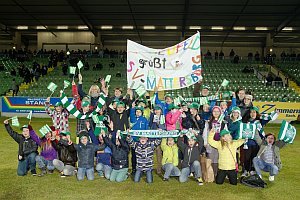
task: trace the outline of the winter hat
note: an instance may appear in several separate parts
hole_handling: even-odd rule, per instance
[[[90,105],[91,104],[87,101],[82,101],[81,105],[82,107],[86,107]]]
[[[81,131],[80,131],[78,135],[79,139],[80,139],[85,136],[86,137],[88,138],[89,136],[87,131],[83,130]]]
[[[187,102],[183,101],[181,102],[181,106],[187,106]]]
[[[25,128],[29,129],[29,125],[24,125],[20,128],[20,130],[24,130],[22,129]]]
[[[251,102],[253,100],[253,96],[249,94],[246,94],[244,98],[250,98]]]
[[[139,110],[143,112],[144,110],[144,108],[140,106],[137,106],[136,105],[135,110]]]
[[[121,101],[120,100],[117,104],[117,107],[121,106],[125,107],[125,103]]]
[[[119,98],[115,98],[112,100],[112,104],[116,102],[119,102],[120,101]]]
[[[179,107],[173,103],[171,103],[170,105],[169,103],[168,110],[176,109],[179,109]]]
[[[219,110],[220,113],[222,113],[222,111],[220,107],[218,106],[214,106],[212,110],[212,113],[215,109]]]
[[[185,135],[187,135],[185,136],[189,139],[192,139],[196,141],[197,141],[197,139],[195,135],[190,131],[192,130],[188,130]]]
[[[168,96],[169,97],[172,99],[174,98],[169,94],[166,94],[164,97],[165,100]]]
[[[145,99],[139,99],[137,103],[137,104],[142,103],[146,104],[147,103]]]
[[[223,129],[222,131],[221,129],[220,135],[221,137],[227,134],[231,134],[229,133],[231,132],[225,129]]]
[[[62,131],[64,132],[60,132],[60,136],[61,135],[65,136],[70,135],[70,132]]]
[[[206,89],[210,90],[210,87],[208,85],[204,85],[203,84],[202,89]]]
[[[61,102],[57,102],[55,105],[55,107],[62,106],[62,103]]]
[[[154,110],[163,110],[161,106],[159,105],[155,105],[154,108]]]
[[[195,102],[191,103],[188,107],[188,108],[197,109],[198,111],[199,107],[199,104]]]
[[[239,112],[237,113],[241,114],[241,112],[240,108],[236,106],[237,107],[233,107],[231,111],[231,113],[235,112]]]
[[[258,114],[259,112],[259,108],[255,106],[254,106],[250,108],[250,111],[253,110],[257,112]]]

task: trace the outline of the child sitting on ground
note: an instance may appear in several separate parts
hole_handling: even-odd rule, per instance
[[[58,154],[58,159],[54,159],[53,162],[54,167],[61,173],[61,177],[71,176],[75,175],[75,170],[76,170],[75,166],[77,161],[77,153],[73,143],[69,141],[68,137],[70,134],[70,132],[60,132],[60,136],[57,135],[56,137],[52,139],[51,144],[52,142],[52,145],[56,150]]]
[[[178,148],[174,138],[163,138],[161,144],[161,150],[163,151],[162,164],[162,168],[165,172],[163,180],[166,181],[168,181],[171,175],[172,176],[180,176],[181,173],[177,166],[178,166]]]
[[[193,132],[188,132],[187,136],[188,138],[188,144],[185,144],[183,140],[183,135],[181,134],[178,142],[178,146],[183,153],[182,170],[179,179],[180,182],[186,182],[191,172],[194,172],[195,179],[197,180],[198,184],[199,185],[203,185],[202,175],[201,170],[201,166],[199,161],[199,157],[202,152],[204,142],[202,136],[195,131],[191,130]]]
[[[40,177],[44,176],[47,172],[48,169],[48,174],[52,174],[55,168],[53,164],[53,160],[57,158],[57,153],[56,149],[52,146],[51,139],[51,138],[56,136],[55,128],[54,126],[50,126],[51,131],[50,131],[45,135],[41,138],[37,136],[37,135],[34,131],[30,131],[30,135],[33,140],[40,146],[41,150],[40,155],[37,155],[36,157],[36,161],[38,165],[38,166],[41,170],[41,174],[37,175]]]

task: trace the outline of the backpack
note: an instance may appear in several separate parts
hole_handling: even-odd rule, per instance
[[[256,174],[254,175],[253,175],[241,178],[241,183],[247,186],[254,188],[264,188],[268,185]]]

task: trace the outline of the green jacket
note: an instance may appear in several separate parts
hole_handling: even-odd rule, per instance
[[[168,146],[167,143],[167,139],[165,138],[163,138],[161,144],[161,148],[163,152],[162,165],[169,163],[171,163],[175,166],[179,165],[178,164],[178,148],[177,144],[175,144],[172,146]]]
[[[282,168],[282,165],[280,157],[280,148],[281,148],[287,144],[283,141],[275,141],[275,142],[272,147],[272,148],[274,155],[274,164],[277,166],[279,170]],[[266,150],[267,146],[268,145],[266,140],[262,140],[264,141],[261,141],[259,152],[258,151],[257,157],[260,158],[260,157],[264,152]]]

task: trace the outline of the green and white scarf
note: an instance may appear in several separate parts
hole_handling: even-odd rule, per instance
[[[64,92],[61,97],[62,98],[60,98],[64,108],[66,108],[69,112],[71,114],[77,118],[80,119],[87,119],[92,117],[92,116],[97,114],[103,106],[104,106],[105,102],[107,96],[105,94],[101,93],[100,94],[98,101],[97,107],[96,108],[93,112],[88,115],[83,114],[83,113],[78,110],[77,109],[74,105],[69,102],[67,97]]]

